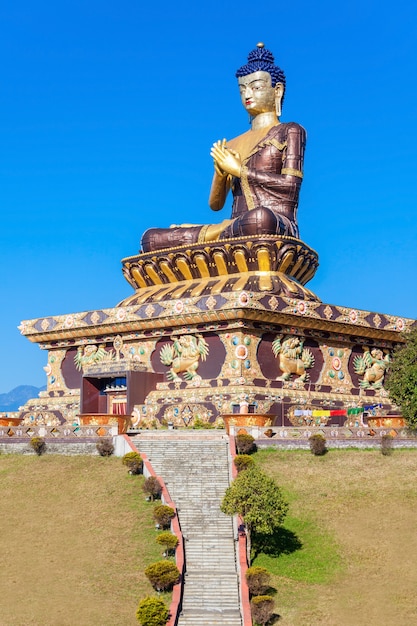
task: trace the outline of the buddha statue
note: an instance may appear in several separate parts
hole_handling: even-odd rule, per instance
[[[249,55],[247,64],[238,69],[236,73],[243,106],[249,114],[251,127],[248,131],[229,141],[220,140],[213,144],[211,155],[214,161],[214,175],[208,202],[212,210],[218,211],[223,208],[228,193],[231,189],[234,198],[231,218],[218,223],[206,225],[196,224],[173,225],[166,229],[151,228],[144,233],[141,244],[143,253],[196,243],[213,242],[238,237],[261,235],[287,235],[298,239],[297,211],[299,195],[303,174],[303,161],[306,138],[305,130],[297,123],[280,123],[281,110],[285,89],[285,76],[283,71],[275,65],[273,54],[260,43]]]

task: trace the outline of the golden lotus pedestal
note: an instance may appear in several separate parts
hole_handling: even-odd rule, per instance
[[[266,428],[272,426],[275,416],[270,414],[252,414],[234,413],[232,414],[222,414],[221,416],[224,422],[227,434],[230,434],[231,427],[235,427],[236,429],[250,427]]]
[[[117,426],[118,430],[118,434],[125,434],[130,425],[131,421],[131,417],[127,415],[101,414],[81,414],[79,417],[81,426]]]
[[[246,290],[298,298],[309,301],[319,301],[316,295],[304,286],[314,275],[318,266],[318,254],[301,240],[289,236],[257,235],[250,237],[238,237],[220,242],[211,242],[203,244],[194,244],[136,255],[123,260],[123,273],[126,279],[137,292],[122,301],[118,306],[129,306],[175,299],[187,292],[187,297],[216,295],[229,290],[236,291]]]

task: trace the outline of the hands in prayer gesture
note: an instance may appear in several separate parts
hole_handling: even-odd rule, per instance
[[[210,153],[214,161],[214,166],[217,174],[223,177],[230,175],[240,178],[241,174],[241,159],[239,153],[231,149],[226,146],[226,139],[222,139],[214,143]]]

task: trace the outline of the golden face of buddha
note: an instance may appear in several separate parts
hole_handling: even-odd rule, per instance
[[[257,71],[253,73],[239,78],[238,81],[242,104],[248,113],[253,116],[263,113],[275,111],[276,101],[277,96],[282,98],[283,86],[280,82],[274,87],[272,87],[270,73],[263,71]]]

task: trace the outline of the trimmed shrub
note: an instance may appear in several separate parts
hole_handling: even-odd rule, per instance
[[[180,578],[180,572],[175,564],[170,561],[163,560],[150,565],[145,570],[145,574],[154,588],[158,591],[164,591],[171,590],[174,584],[178,582]]]
[[[132,451],[126,454],[122,457],[122,461],[123,465],[127,466],[130,475],[142,474],[143,465],[143,461],[141,455],[137,452]]]
[[[238,472],[245,470],[254,465],[255,461],[254,460],[250,455],[244,454],[240,454],[242,455],[237,455],[234,459],[234,464]]]
[[[212,423],[203,421],[200,417],[195,418],[195,419],[192,424],[192,428],[195,429],[211,429],[215,426]]]
[[[40,456],[46,452],[46,445],[45,440],[41,437],[32,437],[30,441],[30,445],[37,455]]]
[[[152,501],[161,496],[162,490],[162,486],[159,480],[154,476],[149,476],[145,481],[142,486],[143,491],[149,496]]]
[[[262,595],[253,597],[251,601],[251,611],[254,622],[263,626],[268,623],[272,616],[274,611],[274,601],[273,597],[266,595]]]
[[[108,457],[112,455],[114,453],[114,449],[115,449],[111,439],[104,439],[99,441],[96,445],[97,450],[100,456],[104,457]]]
[[[174,552],[176,547],[178,546],[179,540],[177,536],[169,531],[162,531],[156,538],[157,543],[165,547],[166,556],[169,556],[169,554]]]
[[[153,516],[156,523],[159,527],[164,529],[169,528],[172,518],[175,517],[175,512],[170,506],[161,504],[155,507],[153,512]]]
[[[248,585],[249,591],[252,596],[256,596],[264,594],[270,587],[270,574],[266,568],[258,566],[252,566],[247,569],[246,574],[246,580]]]
[[[169,611],[163,601],[159,598],[148,596],[139,603],[136,613],[137,620],[139,621],[142,626],[165,626],[169,617]]]
[[[393,439],[392,435],[388,434],[381,436],[381,451],[382,455],[387,456],[391,456],[393,452]]]
[[[327,453],[326,442],[326,438],[321,434],[317,433],[309,437],[309,441],[310,449],[313,455],[318,456],[322,456]]]
[[[254,437],[246,433],[245,434],[241,433],[243,434],[239,434],[235,437],[236,447],[239,454],[249,454],[255,451],[256,447]]]

